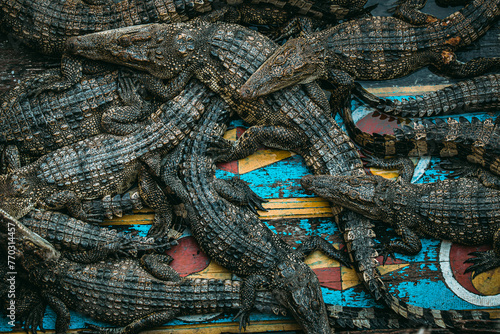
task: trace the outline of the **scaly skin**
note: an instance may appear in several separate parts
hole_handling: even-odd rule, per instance
[[[454,114],[483,111],[495,111],[500,109],[500,75],[496,74],[491,74],[462,81],[439,90],[425,94],[399,100],[385,101],[377,108],[382,112],[392,115],[406,117],[417,117]]]
[[[263,209],[260,198],[248,188],[246,184],[234,179],[230,181],[215,179],[215,163],[207,154],[214,137],[220,139],[225,130],[228,113],[219,107],[210,114],[206,113],[196,130],[171,154],[165,158],[166,166],[163,179],[185,205],[191,231],[203,250],[216,262],[233,272],[245,278],[242,288],[242,308],[239,313],[240,318],[240,329],[245,328],[248,322],[248,314],[252,307],[256,286],[262,286],[270,290],[281,305],[289,310],[306,333],[330,333],[327,314],[318,280],[315,274],[303,261],[305,253],[323,246],[331,257],[346,261],[345,256],[324,241],[304,242],[302,248],[295,250],[286,244],[261,221],[256,214],[242,205]]]
[[[132,73],[123,74],[119,71],[106,72],[98,75],[86,75],[76,84],[64,92],[45,91],[35,97],[28,95],[33,80],[49,80],[55,75],[50,70],[34,77],[30,77],[4,95],[0,103],[0,146],[15,145],[19,153],[23,156],[38,157],[81,140],[106,132],[121,135],[127,134],[135,130],[137,126],[132,124],[150,115],[156,107],[155,103],[143,101],[142,97],[138,94],[138,84]]]
[[[370,17],[348,21],[328,29],[307,36],[289,40],[269,57],[266,61],[248,80],[241,88],[241,92],[245,98],[255,98],[298,83],[307,83],[319,78],[328,80],[337,86],[351,85],[352,80],[383,80],[404,76],[422,67],[431,65],[444,74],[456,77],[467,77],[481,74],[488,71],[500,68],[500,58],[478,58],[465,63],[459,62],[453,52],[458,49],[469,44],[484,34],[500,13],[500,0],[476,0],[457,12],[442,20],[432,19],[426,24],[414,25],[393,17]]]
[[[472,266],[467,268],[465,272],[474,271],[474,276],[491,269],[500,266],[500,205],[500,191],[491,187],[477,178],[470,177],[425,184],[412,184],[407,180],[392,181],[378,176],[350,177],[330,176],[307,176],[300,180],[305,189],[309,190],[333,203],[350,209],[371,219],[384,221],[394,226],[396,233],[403,239],[391,242],[384,248],[389,254],[396,252],[411,255],[419,253],[422,247],[417,233],[466,245],[479,245],[487,243],[493,244],[493,250],[473,253],[478,257],[465,261],[476,263]]]
[[[183,280],[164,262],[169,257],[155,256],[144,257],[140,260],[133,259],[119,260],[107,260],[85,264],[70,260],[59,254],[57,260],[43,255],[35,256],[37,250],[52,249],[53,254],[58,254],[57,250],[48,244],[38,244],[36,235],[0,209],[0,229],[3,234],[13,225],[16,229],[16,247],[19,251],[15,262],[18,264],[16,282],[20,283],[16,288],[16,318],[25,324],[25,328],[32,330],[35,334],[38,326],[43,330],[43,317],[47,300],[57,307],[58,313],[56,333],[65,333],[69,324],[67,308],[73,308],[98,320],[124,326],[126,328],[102,328],[92,325],[84,333],[113,333],[118,332],[135,333],[141,330],[160,325],[174,317],[184,314],[199,314],[217,312],[233,312],[241,308],[241,281],[207,279]],[[344,328],[372,329],[381,328],[406,328],[409,324],[381,310],[369,308],[356,308],[328,305],[328,314],[330,322],[333,326]],[[255,309],[261,312],[285,315],[287,310],[277,303],[270,293],[257,291],[255,302]],[[153,312],[142,318],[138,309],[161,307],[158,312]],[[28,277],[21,279],[27,268],[34,268],[31,282],[27,281]],[[3,279],[9,270],[6,264],[0,263],[0,275]],[[74,258],[86,261],[90,256],[83,254]],[[121,311],[113,317],[109,315],[112,310]],[[108,251],[102,251],[102,257],[108,255]],[[158,293],[155,299],[151,287]],[[41,280],[40,277],[50,277],[50,280]],[[2,244],[6,245],[8,240],[2,239]],[[146,294],[147,298],[137,298]],[[6,297],[8,302],[8,297],[1,294],[0,298]],[[96,304],[91,302],[97,298]]]
[[[388,134],[380,135],[376,133],[372,134],[363,131],[357,127],[352,118],[350,107],[344,106],[342,115],[347,129],[354,141],[359,145],[379,157],[402,156],[438,156],[446,158],[455,157],[480,166],[496,175],[500,175],[500,169],[499,142],[500,130],[498,126],[499,118],[493,119],[489,118],[481,122],[475,117],[470,121],[461,116],[458,120],[451,118],[445,120],[438,118],[432,121],[427,119],[420,120],[414,119],[410,125],[405,125],[401,128],[394,128],[394,134]],[[486,108],[491,105],[496,106],[497,102],[494,96],[486,99],[475,99],[469,108],[475,108],[475,102]],[[490,96],[496,94],[493,89]]]
[[[15,245],[17,250],[15,260],[19,274],[29,272],[29,284],[37,290],[36,295],[24,299],[28,305],[37,306],[41,304],[43,308],[27,309],[26,324],[36,333],[37,326],[42,324],[43,313],[46,302],[56,311],[56,334],[66,333],[70,322],[68,309],[74,309],[97,320],[123,327],[113,328],[101,328],[92,324],[84,333],[136,333],[149,328],[159,326],[179,315],[221,312],[233,312],[242,307],[241,293],[243,286],[241,281],[206,279],[181,279],[175,271],[164,262],[170,260],[168,256],[154,255],[145,255],[141,259],[101,260],[94,256],[94,261],[87,264],[70,260],[57,251],[54,247],[0,209],[0,231],[5,234],[9,228],[14,228],[16,237]],[[370,309],[342,307],[331,305],[328,310],[331,322],[336,326],[352,328],[380,328],[391,327],[406,328],[405,323],[378,310]],[[258,291],[255,295],[255,309],[262,312],[286,315],[286,311],[268,292]],[[2,235],[2,244],[6,245],[8,239]],[[109,254],[105,251],[100,254],[103,258]],[[84,255],[79,259],[88,260]],[[25,306],[18,303],[17,307]]]
[[[174,99],[162,105],[160,109],[143,122],[138,131],[124,137],[103,134],[78,142],[47,154],[31,164],[0,176],[1,205],[4,210],[17,217],[21,217],[35,206],[54,208],[67,207],[74,216],[84,220],[86,214],[82,209],[81,201],[124,193],[139,176],[139,188],[141,196],[145,202],[156,211],[155,224],[149,235],[164,235],[171,219],[167,214],[170,210],[168,203],[162,197],[163,193],[151,176],[159,162],[159,154],[173,148],[188,133],[205,110],[204,105],[213,94],[200,84],[195,82],[186,87],[185,91]],[[147,172],[145,166],[150,167]]]
[[[63,53],[66,40],[70,37],[82,35],[94,32],[153,22],[163,22],[167,23],[187,21],[191,12],[200,13],[211,9],[210,4],[204,1],[185,1],[161,0],[157,1],[149,0],[126,0],[118,2],[110,0],[41,0],[36,2],[28,0],[1,0],[0,5],[0,21],[6,30],[27,45],[45,54],[59,55]]]
[[[19,220],[22,224],[43,238],[50,242],[59,250],[65,251],[69,254],[72,252],[97,252],[105,250],[111,250],[127,255],[136,256],[138,252],[148,251],[157,248],[165,250],[176,244],[167,242],[170,236],[163,240],[159,240],[149,237],[143,237],[114,229],[102,227],[84,222],[61,213],[50,211],[35,211],[35,209]]]
[[[237,92],[245,82],[277,48],[276,44],[254,31],[232,24],[197,22],[198,23],[163,25],[155,24],[109,31],[73,38],[68,41],[69,51],[93,59],[108,61],[146,71],[161,78],[172,79],[179,75],[189,78],[194,76],[220,95],[245,121],[253,125],[235,144],[220,142],[217,154],[219,160],[239,159],[251,153],[263,144],[271,147],[292,150],[302,155],[314,174],[361,176],[365,174],[361,160],[351,141],[329,115],[328,103],[319,86],[314,83],[307,85],[306,90],[296,87],[286,89],[259,100],[246,101]],[[377,270],[377,253],[374,247],[372,223],[357,213],[345,212],[340,223],[352,261],[363,282],[374,297],[382,300],[397,313],[420,324],[431,326],[454,326],[457,319],[451,313],[410,306],[390,295]],[[332,207],[335,213],[339,212],[338,207]]]

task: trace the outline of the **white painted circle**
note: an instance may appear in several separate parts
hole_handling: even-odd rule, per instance
[[[462,286],[455,278],[452,271],[450,263],[450,252],[452,243],[448,241],[442,241],[441,244],[439,257],[439,261],[444,280],[448,287],[460,298],[474,305],[481,306],[491,307],[495,307],[500,306],[500,294],[488,296],[484,296],[475,294],[469,291]]]

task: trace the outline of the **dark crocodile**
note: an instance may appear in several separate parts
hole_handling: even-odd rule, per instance
[[[119,1],[107,0],[42,0],[34,2],[29,0],[1,0],[0,5],[0,22],[5,30],[20,40],[25,44],[45,54],[60,55],[65,51],[65,43],[68,38],[91,33],[135,25],[154,23],[169,23],[182,22],[211,11],[214,1],[200,0],[123,0]],[[287,18],[297,14],[329,19],[343,19],[349,16],[354,16],[364,12],[363,7],[368,0],[300,0],[296,1],[284,0],[268,0],[248,1],[217,1],[217,9],[227,3],[240,4],[233,9],[240,17],[240,21],[247,23],[259,23],[267,16],[266,12],[273,11],[283,11],[287,13]],[[264,11],[253,14],[249,8],[260,4]],[[265,23],[279,23],[274,21],[267,21]]]
[[[184,21],[188,20],[191,12],[201,13],[211,9],[210,2],[201,0],[193,1],[189,0],[185,1],[161,0],[157,1],[149,0],[125,0],[117,2],[112,0],[44,0],[34,2],[29,0],[1,0],[0,5],[0,21],[6,31],[12,34],[29,46],[45,54],[63,54],[66,40],[70,37],[82,35],[94,32],[135,25],[157,22],[163,22],[167,23]]]
[[[258,218],[254,206],[262,210],[261,199],[243,182],[237,179],[223,180],[215,178],[215,165],[213,159],[208,156],[210,145],[217,138],[221,138],[226,128],[225,123],[228,119],[228,111],[222,110],[217,113],[205,114],[196,130],[167,157],[165,171],[162,178],[180,199],[185,206],[191,231],[203,250],[215,261],[232,272],[244,277],[242,288],[242,308],[236,317],[241,316],[240,329],[246,327],[253,302],[256,288],[260,286],[270,290],[278,302],[284,307],[288,309],[306,333],[330,333],[327,315],[318,279],[314,273],[303,261],[304,255],[316,249],[322,249],[328,255],[345,263],[349,259],[325,240],[313,238],[305,241],[295,250],[284,242]]]
[[[0,146],[14,145],[22,156],[38,157],[81,140],[106,132],[121,135],[129,134],[138,127],[133,123],[142,120],[153,112],[158,105],[152,101],[144,101],[145,94],[139,94],[139,84],[130,71],[124,74],[119,71],[106,72],[101,74],[91,75],[86,75],[76,84],[66,91],[60,92],[49,91],[43,92],[35,97],[29,95],[33,80],[49,80],[54,76],[53,71],[49,70],[34,77],[27,78],[17,86],[5,94],[0,102]],[[12,154],[7,150],[6,164],[16,164],[11,161]]]
[[[377,176],[352,177],[334,176],[307,176],[300,180],[305,189],[309,190],[333,203],[350,209],[374,220],[380,220],[393,225],[401,240],[391,241],[384,249],[389,254],[396,252],[411,255],[419,253],[422,248],[418,235],[425,235],[467,245],[479,245],[488,243],[493,245],[493,250],[471,253],[477,257],[465,261],[475,263],[464,272],[474,272],[473,277],[484,272],[500,266],[500,190],[493,188],[490,179],[494,176],[478,171],[479,178],[469,177],[423,184],[410,184],[412,172],[396,181]]]
[[[498,126],[500,118],[488,118],[482,121],[473,116],[470,121],[464,117],[442,119],[438,118],[433,120],[425,119],[413,119],[410,124],[393,129],[394,134],[379,134],[366,132],[357,127],[352,118],[350,106],[345,106],[341,109],[345,125],[351,137],[357,144],[379,157],[436,156],[447,158],[456,157],[464,161],[479,165],[494,174],[500,175],[500,130]],[[476,102],[486,109],[490,105],[499,105],[495,97],[487,97],[496,94],[496,90],[492,90],[484,99],[474,99],[468,108],[474,108]]]
[[[310,35],[289,40],[277,50],[267,60],[248,80],[241,89],[241,93],[247,98],[255,98],[294,84],[310,82],[319,78],[328,80],[340,89],[344,86],[352,83],[353,79],[362,80],[382,80],[404,76],[422,67],[430,65],[443,74],[460,78],[476,75],[500,68],[500,58],[477,58],[464,63],[457,60],[454,51],[471,43],[483,35],[495,21],[500,13],[500,0],[483,0],[472,2],[459,11],[441,20],[429,16],[429,24],[414,25],[394,17],[373,17],[351,20],[328,29]]]
[[[360,157],[349,138],[332,119],[325,96],[314,82],[303,89],[297,86],[277,92],[263,99],[247,101],[236,92],[257,68],[268,58],[277,47],[275,43],[254,31],[235,25],[220,23],[197,22],[188,24],[157,25],[120,29],[74,38],[69,41],[71,51],[93,59],[104,60],[146,71],[159,77],[172,79],[179,75],[187,77],[195,76],[222,97],[244,120],[253,125],[238,141],[236,145],[221,142],[217,153],[219,161],[241,158],[256,150],[261,144],[277,148],[292,150],[302,155],[314,174],[347,175],[360,176],[365,175]],[[381,279],[377,267],[377,253],[374,247],[372,223],[362,216],[352,212],[345,212],[339,224],[355,267],[365,285],[374,297],[382,300],[397,313],[418,323],[430,326],[454,326],[456,321],[468,313],[430,310],[408,305],[392,296]],[[332,207],[335,213],[339,212],[338,207]],[[124,44],[119,41],[131,41]]]
[[[409,117],[416,117],[431,116],[455,114],[484,111],[493,111],[500,110],[500,75],[496,74],[491,74],[462,81],[439,90],[416,96],[399,100],[383,101],[378,108],[381,112],[396,116]]]
[[[123,193],[139,178],[139,188],[141,196],[146,204],[155,210],[156,214],[153,227],[149,234],[164,234],[170,220],[170,208],[152,175],[159,162],[159,155],[174,147],[188,133],[205,110],[205,104],[213,94],[200,83],[192,82],[179,96],[164,104],[139,126],[138,130],[127,136],[119,136],[103,134],[69,145],[43,156],[33,163],[0,176],[0,195],[2,208],[16,217],[21,217],[36,205],[53,209],[66,207],[75,217],[85,220],[86,215],[81,204],[82,200],[95,199]]]
[[[7,244],[6,232],[13,229],[16,236],[15,247],[19,250],[15,259],[18,274],[29,271],[29,284],[36,289],[36,295],[25,301],[31,306],[43,305],[43,309],[28,309],[26,319],[21,317],[35,333],[38,325],[42,324],[43,311],[48,303],[56,313],[56,333],[61,334],[67,332],[70,322],[69,308],[75,310],[97,320],[120,326],[113,328],[101,328],[89,324],[84,333],[136,333],[142,330],[161,325],[177,316],[185,314],[199,314],[219,312],[235,312],[242,307],[241,294],[243,287],[242,281],[207,279],[181,279],[175,271],[165,263],[172,258],[159,255],[145,255],[140,260],[131,258],[116,260],[105,259],[91,262],[87,264],[70,260],[64,256],[51,245],[0,209],[0,228],[3,246]],[[345,328],[406,328],[405,323],[380,310],[344,307],[329,305],[328,312],[332,325]],[[279,304],[269,292],[256,291],[254,306],[257,311],[284,315],[288,312]],[[90,259],[86,254],[79,258],[85,260]],[[108,255],[103,251],[102,256]]]
[[[33,210],[19,220],[22,224],[52,244],[59,250],[69,254],[72,252],[97,252],[110,249],[120,253],[131,256],[135,256],[139,253],[156,249],[162,250],[166,250],[177,243],[175,241],[169,242],[169,239],[182,235],[177,231],[172,230],[171,233],[162,239],[157,239],[150,237],[145,237],[115,229],[103,227],[78,220],[62,213],[51,211],[43,211]]]

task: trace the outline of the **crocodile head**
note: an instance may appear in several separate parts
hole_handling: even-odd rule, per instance
[[[16,260],[16,264],[20,264],[26,268],[29,272],[30,267],[36,263],[48,261],[49,262],[59,259],[60,254],[51,244],[34,232],[27,228],[16,219],[10,215],[5,210],[0,209],[0,238],[2,246],[9,255],[14,254]]]
[[[245,83],[240,89],[240,93],[243,98],[250,99],[271,93],[286,87],[298,84],[308,83],[323,76],[325,70],[324,63],[313,49],[305,37],[299,37],[288,41],[274,52]]]
[[[298,261],[285,260],[279,266],[279,271],[275,277],[276,283],[272,289],[272,292],[278,302],[290,311],[290,312],[303,329],[305,333],[312,334],[330,334],[331,332],[326,307],[323,299],[319,281],[316,275],[304,262]]]
[[[159,78],[170,79],[177,75],[183,68],[189,64],[191,57],[196,51],[197,44],[193,36],[194,34],[192,27],[181,24],[149,24],[133,26],[99,32],[70,38],[67,42],[66,48],[70,53],[92,59],[123,65],[147,72]]]
[[[386,217],[387,213],[381,205],[384,200],[383,194],[380,194],[379,185],[384,185],[393,181],[387,180],[379,176],[364,176],[362,177],[319,175],[320,176],[308,175],[301,178],[301,184],[306,190],[311,191],[317,195],[326,199],[334,204],[344,207],[359,213],[371,219],[382,220]]]
[[[6,174],[0,175],[0,209],[4,210],[15,218],[21,218],[34,207],[35,203],[31,191],[28,180],[18,173],[15,172]]]

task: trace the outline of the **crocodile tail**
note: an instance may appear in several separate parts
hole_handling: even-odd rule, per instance
[[[461,328],[466,320],[481,321],[489,319],[489,313],[481,311],[444,311],[419,307],[408,304],[391,295],[382,279],[378,269],[377,252],[374,248],[374,241],[375,234],[372,229],[373,225],[369,220],[351,211],[344,213],[342,225],[344,232],[344,238],[352,260],[362,281],[374,299],[382,301],[398,315],[410,321],[414,325],[447,328]],[[374,318],[370,317],[364,318],[360,309],[360,319],[365,319],[364,323],[356,320],[357,316],[353,315],[353,309],[346,313],[341,313],[338,308],[329,310],[330,316],[337,325],[355,328],[361,324],[367,328],[380,328],[369,326],[385,325],[389,323],[396,328],[401,324],[395,319],[387,316]],[[369,312],[365,308],[363,312]]]
[[[495,21],[500,14],[500,0],[477,0],[472,1],[459,11],[452,14],[442,21],[447,22],[447,36],[454,36],[448,40],[449,45],[455,48],[459,48],[470,44],[486,33],[486,32]]]
[[[481,111],[494,110],[500,109],[500,75],[496,74],[491,74],[462,81],[458,83],[439,90],[401,100],[396,100],[382,106],[379,110],[390,115],[406,117],[418,117],[444,115]]]

